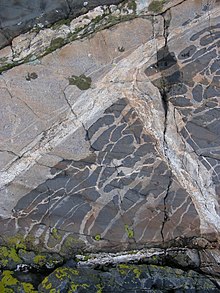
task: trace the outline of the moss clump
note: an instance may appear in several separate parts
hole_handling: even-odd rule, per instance
[[[148,8],[148,10],[153,12],[156,13],[160,13],[162,11],[164,3],[165,3],[165,0],[155,0],[151,2]]]
[[[125,227],[125,230],[127,234],[128,238],[133,238],[134,236],[134,232],[132,228],[130,228],[127,224],[123,227]]]
[[[90,88],[91,87],[91,83],[92,81],[90,77],[86,77],[83,73],[82,75],[78,76],[73,75],[72,77],[68,78],[69,82],[69,85],[75,85],[81,90],[86,90]]]
[[[45,292],[46,289],[50,293],[63,291],[63,289],[60,289],[59,284],[65,283],[65,292],[72,293],[77,291],[77,293],[80,288],[84,289],[89,288],[89,284],[83,283],[82,284],[81,279],[80,272],[76,269],[75,269],[64,267],[60,267],[55,270],[52,274],[45,278],[39,286],[39,292]]]

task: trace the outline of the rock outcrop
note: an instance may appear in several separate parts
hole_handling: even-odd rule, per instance
[[[1,239],[0,263],[3,268],[12,270],[23,264],[33,268],[39,260],[45,266],[51,263],[53,269],[78,253],[122,252],[150,248],[162,250],[161,262],[156,264],[180,269],[173,273],[184,277],[189,290],[213,289],[216,285],[207,279],[197,282],[198,287],[189,285],[202,273],[218,277],[220,260],[219,247],[220,219],[219,206],[220,184],[220,135],[219,79],[220,73],[219,45],[220,27],[220,1],[185,0],[161,1],[133,1],[103,1],[102,6],[96,1],[81,2],[69,1],[44,1],[48,6],[34,10],[36,14],[11,14],[11,22],[5,18],[1,22],[3,37],[6,27],[9,32],[6,40],[13,38],[10,44],[2,39],[0,46],[0,97],[1,101],[0,180],[0,194],[2,203],[0,207]],[[176,260],[182,253],[182,249],[189,249],[189,256],[197,250],[197,265],[183,264]],[[154,269],[152,260],[140,268],[140,275],[134,267],[128,271],[149,280]],[[44,13],[42,22],[54,23],[51,27],[44,25],[36,30],[36,24],[41,22],[37,17],[43,8]],[[164,289],[150,282],[142,282],[142,290]],[[111,267],[112,282],[121,278],[119,270]],[[69,290],[78,274],[70,272],[69,282],[65,290]],[[21,16],[25,19],[20,29],[14,29]],[[167,284],[166,290],[173,289],[180,284],[176,280],[170,288]],[[198,272],[182,273],[187,267]],[[51,277],[56,288],[56,270]],[[176,254],[169,254],[168,249],[175,249]],[[63,11],[55,17],[54,10]],[[54,22],[66,17],[65,21]],[[109,276],[103,274],[104,281]],[[135,286],[129,290],[138,290]]]

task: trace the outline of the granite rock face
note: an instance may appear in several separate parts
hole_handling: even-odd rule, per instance
[[[1,108],[0,151],[0,194],[1,198],[0,215],[1,244],[8,245],[12,239],[17,251],[22,243],[28,249],[65,254],[83,251],[91,252],[132,250],[147,247],[187,246],[194,248],[209,249],[208,253],[201,256],[205,267],[209,260],[218,262],[218,252],[220,225],[219,200],[220,190],[220,169],[219,165],[220,127],[219,89],[220,63],[219,55],[220,17],[219,1],[130,1],[122,4],[96,8],[66,25],[56,26],[52,29],[42,29],[37,35],[32,30],[14,39],[11,46],[5,47],[0,51],[1,62],[0,89]],[[78,14],[78,4],[59,1],[58,5],[64,5],[58,19],[64,18],[73,11],[74,16]],[[20,16],[12,15],[11,21],[2,19],[1,27],[13,27]],[[46,1],[50,9],[58,9],[55,2]],[[33,23],[35,16],[28,14],[27,22]],[[90,1],[88,9],[98,5],[97,1]],[[24,21],[24,27],[15,34],[28,30],[28,25]],[[45,5],[45,19],[50,22],[50,18]],[[113,4],[121,1],[105,1],[101,4]],[[1,41],[2,47],[8,42]]]

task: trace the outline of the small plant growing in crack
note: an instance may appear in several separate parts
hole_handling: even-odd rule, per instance
[[[56,228],[52,228],[51,232],[53,237],[58,240],[61,240],[62,238],[61,234],[60,236],[57,229]]]
[[[96,241],[100,241],[101,239],[101,235],[100,234],[96,234],[94,238]]]
[[[91,86],[91,81],[92,83],[91,77],[87,77],[83,74],[79,76],[73,75],[72,76],[68,78],[69,82],[69,85],[75,85],[81,90],[86,90],[90,88]]]
[[[125,226],[124,227],[127,234],[128,238],[133,238],[134,237],[134,233],[133,229],[128,226],[130,225],[125,224]]]

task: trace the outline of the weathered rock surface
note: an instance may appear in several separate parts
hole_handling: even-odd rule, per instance
[[[220,27],[220,1],[186,1],[126,1],[119,5],[101,6],[89,11],[99,3],[90,0],[85,14],[65,23],[57,23],[51,28],[41,29],[37,32],[28,30],[27,22],[20,32],[28,31],[12,40],[12,45],[0,50],[0,98],[1,102],[0,129],[0,194],[2,203],[0,207],[1,239],[0,263],[2,268],[15,269],[17,265],[25,264],[36,268],[61,265],[64,258],[80,253],[113,252],[153,247],[172,250],[164,252],[167,266],[193,269],[219,278],[219,243],[220,221],[219,205],[220,185],[219,151],[220,143],[219,77],[220,73],[219,45]],[[193,277],[181,272],[189,290],[202,290],[202,286],[215,286],[206,279],[196,287],[190,286],[198,274],[193,271]],[[53,8],[45,10],[44,21],[53,22],[58,19],[48,17]],[[151,268],[143,268],[143,279],[150,279]],[[12,14],[12,20],[2,21],[1,26],[14,25],[15,14]],[[145,285],[142,281],[142,290],[153,290],[153,285]],[[121,277],[112,268],[113,281]],[[175,271],[174,282],[167,290],[178,286]],[[56,288],[55,271],[51,277]],[[65,290],[70,290],[71,278]],[[115,1],[104,2],[100,4],[111,4]],[[28,22],[34,15],[28,15]],[[94,290],[100,289],[94,284]],[[41,260],[37,265],[34,260]]]
[[[98,0],[82,1],[84,0],[42,0],[38,1],[18,0],[2,0],[0,4],[0,49],[6,45],[10,44],[11,40],[18,35],[25,32],[30,29],[34,27],[37,29],[44,27],[46,27],[51,24],[62,19],[73,17],[77,16],[84,13],[92,8],[99,6],[100,4],[104,5],[117,4],[121,2],[121,0],[107,0],[101,1],[102,3]]]

